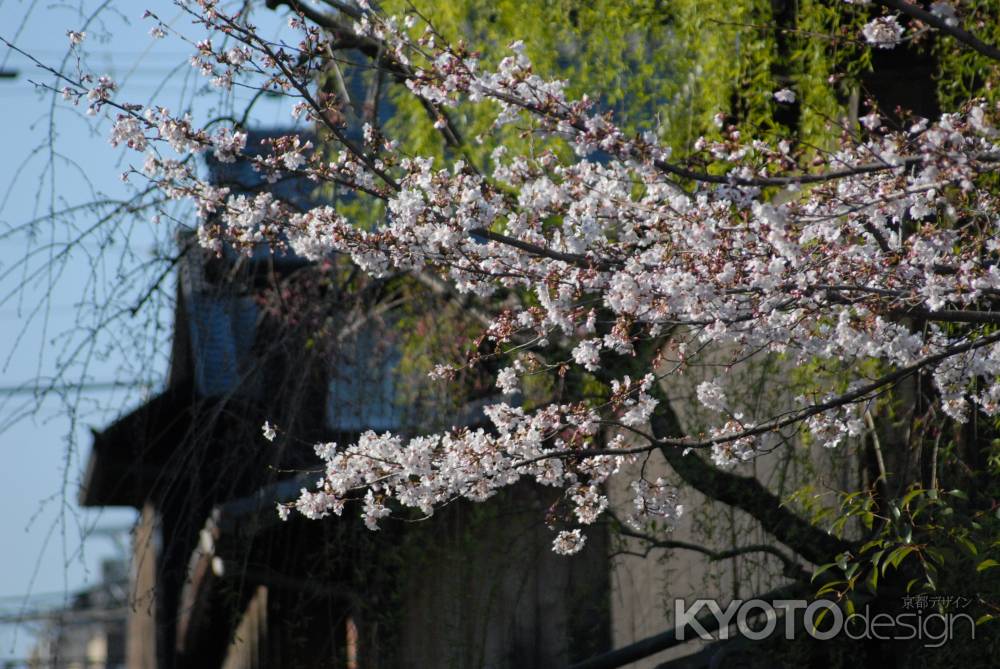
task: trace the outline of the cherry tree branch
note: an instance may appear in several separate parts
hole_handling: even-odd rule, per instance
[[[905,0],[877,0],[879,4],[887,8],[898,11],[904,14],[936,28],[942,32],[949,35],[978,52],[994,60],[1000,61],[1000,49],[981,40],[973,34],[955,25],[951,25],[946,21],[916,4]]]
[[[675,472],[684,482],[708,497],[743,511],[760,522],[763,529],[808,561],[817,564],[829,561],[830,557],[848,549],[850,544],[813,525],[796,514],[755,478],[742,476],[721,470],[709,464],[695,453],[685,453],[675,448],[661,448],[661,452]],[[660,401],[652,417],[651,428],[654,434],[661,438],[682,433],[679,420],[662,391],[657,385],[653,391]]]
[[[800,581],[807,582],[811,579],[811,573],[806,570],[791,557],[777,547],[767,544],[751,544],[723,550],[714,550],[702,545],[690,542],[657,537],[633,530],[623,525],[616,530],[620,535],[640,540],[656,548],[686,550],[699,553],[706,556],[712,563],[755,553],[765,553],[778,559],[783,564],[783,574]]]

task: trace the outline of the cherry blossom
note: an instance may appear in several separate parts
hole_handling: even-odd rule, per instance
[[[377,44],[386,67],[425,103],[435,127],[447,133],[449,111],[462,105],[485,105],[495,112],[495,127],[516,123],[539,140],[530,154],[497,147],[486,166],[402,154],[384,129],[365,124],[353,140],[337,119],[335,102],[314,93],[313,77],[332,45],[304,16],[290,21],[303,37],[294,54],[261,38],[238,17],[202,0],[196,20],[231,41],[200,40],[191,64],[208,80],[240,81],[254,67],[267,68],[270,89],[294,99],[295,116],[313,122],[336,140],[322,152],[295,134],[276,139],[248,161],[268,183],[291,175],[382,201],[388,215],[373,229],[360,228],[329,203],[303,211],[268,191],[249,196],[206,183],[183,158],[208,151],[228,163],[245,150],[246,134],[231,126],[206,128],[163,107],[115,103],[110,79],[75,81],[68,93],[117,110],[109,141],[144,154],[142,172],[166,198],[193,202],[199,215],[198,240],[215,253],[229,245],[250,253],[263,242],[317,260],[343,253],[372,276],[429,272],[460,292],[483,300],[509,292],[531,297],[498,310],[482,334],[502,362],[495,384],[508,400],[485,406],[486,424],[413,437],[367,431],[353,444],[322,444],[315,449],[324,471],[292,506],[310,519],[342,514],[352,501],[372,530],[399,508],[427,515],[457,497],[480,502],[522,479],[560,490],[567,523],[592,524],[608,505],[602,486],[625,466],[660,449],[703,450],[717,467],[734,467],[759,455],[777,438],[804,435],[830,449],[862,434],[862,408],[903,379],[926,372],[940,395],[940,410],[960,423],[979,409],[993,416],[1000,408],[1000,318],[993,306],[1000,291],[997,196],[982,184],[1000,160],[995,109],[977,101],[935,120],[918,119],[902,129],[888,128],[875,111],[860,119],[866,132],[844,134],[843,143],[807,169],[795,164],[791,141],[744,138],[719,115],[717,134],[696,140],[692,160],[679,159],[651,133],[626,132],[588,96],[570,97],[564,83],[536,75],[521,43],[514,42],[495,68],[486,68],[470,50],[442,44],[430,28],[362,9],[353,36]],[[818,362],[845,370],[846,391],[805,397],[771,415],[748,418],[729,405],[725,373],[697,385],[698,401],[713,412],[708,424],[689,434],[658,434],[650,427],[667,385],[698,364],[704,351],[722,352],[722,369],[777,355],[790,367]],[[572,373],[598,381],[604,395],[527,408],[509,404],[529,373]],[[673,521],[683,512],[671,484],[633,480],[636,512],[630,522]],[[862,31],[876,49],[896,46],[904,33],[895,16],[874,18]],[[571,555],[586,541],[578,529],[559,531],[553,549]],[[783,88],[773,98],[788,105],[796,94]],[[441,364],[433,376],[447,379],[457,369]],[[862,371],[872,360],[884,371],[874,377]],[[274,427],[264,423],[264,438],[274,439]]]
[[[634,493],[634,512],[628,517],[626,522],[635,529],[641,529],[644,523],[649,520],[657,520],[672,527],[683,513],[683,506],[678,502],[676,489],[659,476],[655,482],[651,483],[643,478],[632,482],[631,487]]]
[[[862,33],[866,41],[877,48],[888,49],[894,48],[901,40],[903,32],[903,28],[898,22],[897,17],[891,16],[879,17],[866,24],[862,29]]]
[[[586,536],[582,535],[580,528],[567,531],[560,531],[553,543],[553,551],[558,554],[567,556],[575,554],[582,550],[586,542]]]
[[[697,396],[700,402],[708,408],[717,411],[724,411],[726,407],[726,397],[724,389],[718,383],[711,381],[706,381],[699,384],[696,389]]]
[[[788,104],[794,103],[796,99],[795,93],[791,89],[785,88],[774,92],[774,99],[778,102]]]

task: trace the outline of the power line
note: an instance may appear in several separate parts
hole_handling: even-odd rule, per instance
[[[25,384],[14,386],[0,387],[0,396],[10,396],[68,392],[77,391],[103,391],[133,388],[153,388],[156,384],[147,381],[134,380],[130,381],[119,381],[87,382],[51,385],[36,384],[32,385]]]
[[[106,609],[98,609],[94,608],[82,609],[30,610],[15,614],[0,614],[0,625],[11,624],[20,624],[30,622],[38,622],[55,621],[61,624],[84,624],[103,621],[112,621],[122,619],[126,616],[128,611],[126,606]]]
[[[0,611],[10,608],[15,605],[19,607],[26,601],[33,603],[33,609],[41,609],[52,610],[65,607],[77,591],[73,590],[53,591],[25,594],[19,593],[0,595]],[[123,532],[132,529],[123,527]],[[89,586],[84,586],[78,589],[82,590]]]

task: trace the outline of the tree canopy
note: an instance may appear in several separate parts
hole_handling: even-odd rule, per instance
[[[278,512],[320,519],[356,504],[371,529],[399,508],[426,514],[459,497],[478,502],[523,479],[559,490],[565,507],[554,525],[553,550],[573,555],[609,504],[604,485],[626,467],[661,452],[685,484],[751,514],[777,539],[832,578],[824,588],[844,592],[877,580],[911,556],[919,585],[934,588],[951,549],[967,550],[976,574],[994,568],[998,453],[993,437],[1000,406],[998,135],[996,23],[987,3],[921,5],[892,0],[869,3],[679,2],[462,2],[421,9],[408,3],[286,2],[299,43],[275,43],[256,32],[246,13],[201,0],[178,3],[205,33],[191,61],[215,87],[249,85],[294,99],[296,116],[316,129],[313,141],[290,133],[252,161],[268,182],[304,177],[334,193],[333,203],[304,209],[267,191],[238,195],[201,177],[190,156],[209,153],[222,163],[235,160],[246,144],[246,129],[228,121],[206,123],[126,100],[109,79],[61,74],[64,97],[114,119],[110,141],[144,154],[144,167],[129,174],[166,198],[191,202],[199,215],[197,238],[206,249],[251,251],[265,243],[318,262],[345,255],[371,276],[428,276],[483,306],[484,322],[465,359],[441,359],[431,371],[441,382],[489,362],[504,400],[486,406],[490,429],[459,428],[418,435],[364,433],[356,443],[315,445],[324,473],[318,485]],[[823,450],[864,443],[876,473],[864,489],[845,492],[832,533],[736,470],[744,463],[792,443]],[[892,100],[871,76],[902,52],[926,59],[937,88],[934,116],[879,105]],[[671,525],[683,512],[672,481],[630,479],[635,508],[622,527],[639,535]],[[784,391],[761,413],[732,398],[736,372],[759,363],[790,371]],[[876,426],[903,404],[912,418],[894,448],[923,452],[915,475],[896,468],[905,458],[885,454]],[[679,420],[668,396],[673,382],[693,375],[705,425],[692,427]],[[550,396],[519,403],[517,396],[542,379]],[[378,202],[377,216],[362,225],[358,202]],[[852,518],[861,529],[846,539],[842,530]],[[174,29],[149,15],[155,33]],[[384,95],[392,113],[377,111]]]

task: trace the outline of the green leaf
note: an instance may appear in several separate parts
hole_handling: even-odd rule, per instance
[[[924,552],[929,558],[940,565],[944,565],[946,561],[946,556],[945,551],[937,548],[925,547]],[[928,568],[932,566],[928,562]],[[949,550],[949,554],[953,554]]]
[[[818,591],[817,590],[816,596],[818,597],[828,592],[836,591],[837,587],[842,585],[846,585],[846,581],[840,580],[836,580],[830,582],[826,584]]]
[[[957,539],[958,543],[964,547],[968,551],[970,555],[974,557],[978,555],[978,550],[974,543],[966,537],[958,537]]]
[[[820,566],[814,571],[810,581],[814,582],[818,576],[827,571],[837,565],[834,563],[828,563]]]
[[[867,589],[873,594],[877,594],[878,574],[878,568],[872,568],[865,582]]]
[[[981,572],[994,567],[1000,566],[1000,563],[993,559],[986,559],[979,563],[976,568],[976,572]]]
[[[902,560],[910,553],[917,549],[912,546],[901,546],[889,553],[882,566],[882,572],[885,576],[886,569],[891,565],[892,567],[897,569]]]
[[[821,609],[818,615],[814,618],[813,629],[814,632],[818,630],[821,622],[828,613],[830,609],[824,605]]]
[[[958,489],[954,489],[945,493],[965,501],[969,500],[968,499],[968,495],[963,491]]]
[[[987,622],[994,620],[995,616],[992,614],[984,614],[975,621],[975,625],[978,626]]]
[[[859,554],[863,554],[872,548],[876,547],[880,547],[884,545],[884,539],[877,538],[867,542],[859,548]]]
[[[902,499],[900,505],[901,507],[906,508],[915,497],[925,492],[925,490],[921,488],[918,488],[906,494]]]

